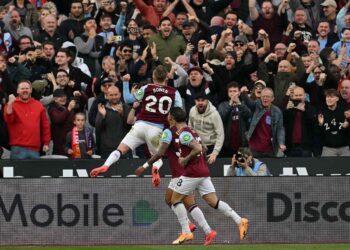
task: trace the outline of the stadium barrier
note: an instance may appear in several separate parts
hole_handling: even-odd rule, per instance
[[[11,245],[99,245],[130,244],[168,244],[177,237],[180,230],[179,225],[172,211],[164,202],[164,192],[170,178],[163,178],[160,189],[153,188],[149,178],[99,178],[93,179],[81,178],[49,178],[23,179],[0,179],[0,246]],[[288,177],[278,178],[216,177],[212,179],[219,197],[228,203],[242,216],[249,218],[250,225],[246,241],[240,242],[237,226],[232,221],[204,203],[196,194],[199,206],[203,211],[209,223],[219,233],[215,243],[220,244],[253,243],[349,243],[350,201],[350,185],[348,176],[337,177]],[[193,244],[203,244],[204,234],[198,226]]]
[[[5,178],[21,177],[28,178],[51,177],[57,178],[60,177],[87,177],[91,169],[103,164],[104,160],[76,160],[40,159],[42,160],[20,161],[0,160],[0,177],[2,172]],[[291,158],[269,159],[263,159],[273,176],[327,176],[350,175],[350,170],[349,165],[350,157],[324,157],[320,158]],[[102,176],[109,177],[124,177],[133,175],[135,169],[144,163],[145,159],[134,159],[130,160],[121,160],[106,173]],[[220,177],[225,176],[226,171],[231,163],[231,158],[220,158],[209,168],[213,177]],[[167,160],[164,160],[164,165],[160,171],[162,176],[169,176],[170,173]],[[151,174],[150,167],[145,174]]]

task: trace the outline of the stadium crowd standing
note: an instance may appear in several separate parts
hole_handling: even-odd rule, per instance
[[[89,158],[94,154],[106,157],[115,149],[129,130],[139,110],[139,104],[126,104],[123,95],[123,76],[130,75],[130,89],[133,94],[144,85],[151,82],[153,70],[159,65],[164,65],[168,71],[167,84],[176,88],[180,94],[189,118],[189,122],[198,132],[204,143],[209,149],[208,158],[209,164],[215,162],[216,157],[231,157],[241,147],[248,147],[256,157],[274,157],[349,156],[350,81],[350,0],[172,0],[62,0],[58,1],[40,0],[0,0],[0,129],[1,147],[21,152],[13,154],[18,158],[38,157],[38,150],[48,151],[48,141],[52,140],[50,153],[75,158]],[[123,157],[148,156],[147,146],[141,146],[132,153]],[[34,113],[41,119],[34,122]],[[29,138],[20,135],[25,130]]]

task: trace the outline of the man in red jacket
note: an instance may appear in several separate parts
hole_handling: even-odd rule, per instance
[[[144,21],[145,20],[149,21],[153,26],[158,27],[161,19],[166,16],[168,16],[173,24],[175,21],[175,15],[171,12],[172,10],[179,1],[177,0],[175,2],[172,6],[169,5],[169,1],[167,0],[153,0],[153,4],[152,5],[148,5],[142,0],[134,0],[134,3],[137,8],[141,11]]]
[[[50,140],[50,125],[44,108],[42,104],[31,97],[32,89],[30,82],[26,81],[22,81],[18,84],[17,91],[18,96],[17,98],[13,95],[9,95],[9,100],[4,109],[4,116],[9,132],[9,140],[11,147],[11,159],[38,159],[40,155],[39,153],[42,145],[42,151],[48,152],[49,147],[48,147]]]

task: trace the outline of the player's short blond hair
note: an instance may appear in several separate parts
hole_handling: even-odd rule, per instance
[[[153,80],[157,83],[162,83],[166,80],[168,72],[167,71],[164,66],[160,65],[159,65],[154,69],[153,74]]]

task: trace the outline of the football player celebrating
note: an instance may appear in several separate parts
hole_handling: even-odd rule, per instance
[[[135,174],[140,177],[145,170],[145,166],[149,166],[166,155],[168,159],[172,175],[171,179],[165,194],[165,200],[168,205],[171,209],[174,209],[171,202],[171,198],[179,177],[184,173],[184,168],[178,162],[178,157],[180,154],[178,144],[174,139],[179,137],[175,134],[177,134],[177,129],[172,119],[171,121],[170,119],[169,124],[170,127],[164,130],[162,136],[160,140],[160,145],[156,154],[151,157],[144,165],[136,169]],[[195,195],[191,194],[184,197],[183,202],[187,210],[191,215],[200,227],[202,228],[206,235],[204,245],[208,245],[212,243],[216,236],[216,231],[212,230],[206,220],[203,213],[200,209],[195,202],[194,196]],[[189,225],[191,233],[196,229],[196,226],[189,221],[187,222]],[[176,240],[171,244],[181,244],[185,241],[182,241],[180,237]],[[188,236],[186,240],[191,240]]]
[[[174,211],[182,228],[182,233],[177,240],[184,242],[192,239],[193,237],[187,222],[187,216],[186,209],[183,203],[184,198],[192,193],[196,188],[204,200],[212,207],[218,210],[226,216],[233,220],[239,226],[240,239],[243,240],[246,235],[248,227],[248,221],[246,218],[242,218],[225,202],[218,199],[214,186],[210,178],[210,174],[203,152],[201,141],[196,132],[186,124],[186,113],[180,108],[171,108],[168,120],[175,122],[176,132],[173,139],[177,144],[180,154],[178,160],[180,165],[184,166],[184,173],[179,178],[172,195],[171,202],[174,207]]]
[[[166,85],[168,71],[162,66],[158,65],[153,72],[153,84],[148,84],[142,87],[133,95],[130,92],[129,85],[130,75],[123,76],[123,96],[126,103],[131,103],[138,101],[142,103],[141,111],[137,116],[137,120],[129,132],[124,138],[116,150],[112,152],[102,166],[94,169],[90,173],[91,178],[107,171],[111,165],[119,160],[121,156],[128,152],[130,149],[133,150],[142,144],[146,143],[151,154],[153,155],[157,152],[157,148],[159,144],[159,139],[161,136],[164,126],[167,122],[167,115],[172,107],[182,107],[182,100],[180,95],[176,89]],[[152,182],[155,187],[158,187],[160,183],[160,177],[158,171],[162,165],[162,161],[159,160],[153,164],[152,171]],[[145,165],[144,167],[149,167]]]

